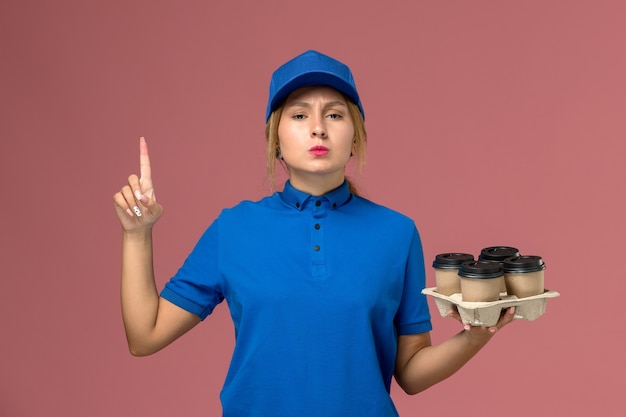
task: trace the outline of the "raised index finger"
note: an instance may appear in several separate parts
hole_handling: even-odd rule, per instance
[[[141,136],[140,141],[140,182],[142,183],[146,181],[151,181],[151,169],[150,160],[148,152],[148,147],[145,138]]]

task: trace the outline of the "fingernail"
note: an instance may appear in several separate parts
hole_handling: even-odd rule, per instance
[[[130,208],[127,208],[126,211],[129,215],[130,217],[134,217],[134,215]]]
[[[139,190],[135,190],[134,192],[134,196],[135,194],[136,199],[141,201],[142,197],[142,195],[140,191]]]
[[[138,206],[134,206],[133,209],[134,213],[138,216],[136,217],[140,217],[142,216],[142,212],[140,210]]]
[[[468,324],[466,324],[465,323],[464,328],[465,331],[469,331],[471,328],[472,327]]]
[[[497,328],[493,327],[491,327],[490,329],[489,327],[489,332],[493,334],[497,331]]]
[[[139,199],[139,201],[145,204],[148,202],[148,198],[144,195],[141,195]]]

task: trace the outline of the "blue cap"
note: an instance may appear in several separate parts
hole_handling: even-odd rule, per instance
[[[291,92],[301,87],[318,85],[331,87],[342,93],[357,105],[363,117],[364,113],[352,74],[348,66],[330,57],[313,50],[309,50],[285,63],[273,73],[270,84],[269,97],[266,114],[266,123],[272,112],[278,108]]]

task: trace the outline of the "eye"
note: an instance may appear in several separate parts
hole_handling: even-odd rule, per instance
[[[343,118],[343,115],[341,114],[335,113],[331,113],[327,115],[328,118],[333,119],[339,119]]]
[[[291,117],[296,120],[301,120],[305,118],[305,115],[303,114],[295,114]]]

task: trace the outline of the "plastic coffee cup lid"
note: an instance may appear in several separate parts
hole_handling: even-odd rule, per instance
[[[434,268],[441,269],[459,269],[462,263],[468,261],[474,261],[474,257],[472,254],[462,253],[445,253],[436,255],[435,259],[432,265]]]
[[[503,267],[498,261],[476,260],[478,261],[469,261],[461,264],[458,275],[465,278],[482,279],[486,279],[497,278],[503,276]]]
[[[508,246],[493,246],[491,247],[483,248],[479,256],[479,259],[484,260],[488,260],[501,262],[505,260],[504,259],[515,256],[519,256],[521,254],[517,248]]]
[[[508,258],[503,261],[503,268],[504,272],[511,273],[523,273],[534,272],[544,270],[546,266],[543,260],[540,256],[524,255],[526,256],[516,256]]]

